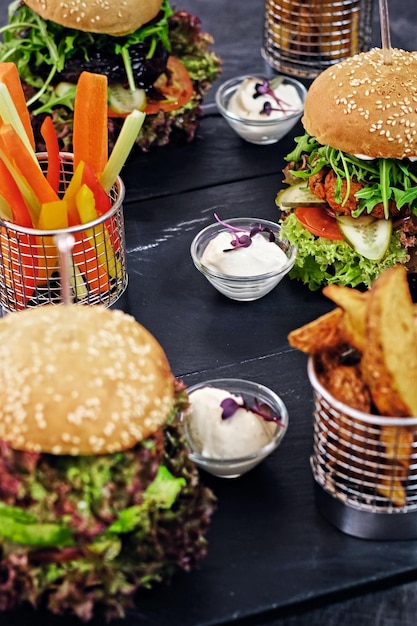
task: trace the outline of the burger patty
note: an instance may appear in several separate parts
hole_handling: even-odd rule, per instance
[[[310,190],[320,199],[326,202],[336,214],[350,215],[358,209],[359,201],[354,195],[365,186],[356,180],[351,180],[349,194],[345,202],[345,198],[347,193],[347,185],[346,180],[342,181],[341,189],[339,194],[343,204],[336,199],[337,177],[334,171],[329,168],[322,168],[320,171],[310,177],[308,181]],[[374,217],[380,219],[385,218],[383,202],[375,205],[370,214]],[[398,216],[402,214],[397,208],[393,200],[389,200],[389,212],[391,216]]]

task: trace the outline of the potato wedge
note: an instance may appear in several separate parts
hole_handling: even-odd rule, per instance
[[[344,312],[342,323],[344,332],[351,345],[361,352],[363,352],[366,341],[366,321],[367,305],[369,297],[369,292],[363,292],[339,285],[331,284],[323,288],[323,294],[334,302],[337,306],[342,308]]]
[[[399,265],[382,273],[373,285],[369,297],[366,327],[367,338],[361,363],[362,372],[369,388],[374,402],[380,414],[390,416],[417,416],[417,349],[417,335],[414,317],[414,308],[409,289],[406,269]]]
[[[292,331],[288,334],[288,340],[290,345],[299,350],[312,355],[343,344],[346,340],[342,332],[341,321],[343,317],[343,311],[340,307],[335,309],[327,313],[299,328]]]

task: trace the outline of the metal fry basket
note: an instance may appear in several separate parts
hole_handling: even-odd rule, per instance
[[[123,211],[124,187],[123,183],[119,177],[110,192],[111,208],[92,222],[55,231],[25,228],[0,219],[0,305],[5,313],[46,304],[57,304],[62,302],[61,281],[58,252],[55,243],[55,237],[60,234],[71,234],[74,240],[69,269],[69,280],[74,303],[91,305],[98,304],[108,307],[115,303],[125,291],[128,280],[125,255],[125,235]],[[61,197],[69,185],[73,172],[73,155],[69,153],[61,153],[60,192]],[[40,152],[37,156],[43,172],[47,169],[48,159],[46,154]]]
[[[283,73],[312,79],[329,66],[357,53],[368,50],[371,44],[372,30],[373,0],[265,0],[264,38],[262,52],[265,59],[271,67]]]
[[[365,539],[398,540],[417,538],[417,418],[395,418],[368,414],[351,408],[335,399],[321,384],[316,375],[313,358],[308,362],[308,374],[314,393],[314,441],[311,465],[315,483],[315,495],[318,508],[325,518],[345,533]]]

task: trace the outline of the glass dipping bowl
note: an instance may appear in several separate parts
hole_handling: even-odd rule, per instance
[[[283,79],[283,84],[289,84],[294,86],[298,94],[303,105],[299,111],[286,114],[276,119],[272,119],[265,115],[265,119],[259,120],[250,120],[234,113],[229,110],[229,103],[231,98],[241,83],[247,78],[252,78],[248,74],[230,79],[221,84],[215,95],[215,99],[218,110],[234,131],[245,140],[251,143],[263,145],[272,144],[277,142],[285,136],[294,126],[301,117],[303,111],[305,98],[307,91],[304,85],[299,81],[290,77],[279,77]],[[269,80],[271,83],[276,77],[266,79],[261,76],[255,76],[261,80]]]
[[[210,240],[222,232],[228,232],[227,226],[216,222],[202,229],[194,238],[191,244],[190,253],[195,266],[219,292],[231,299],[239,301],[254,301],[264,296],[277,286],[293,267],[297,256],[297,247],[285,239],[280,239],[280,226],[276,223],[268,220],[257,218],[233,218],[226,221],[232,226],[250,231],[253,227],[260,226],[270,229],[275,235],[275,244],[282,249],[287,257],[287,262],[277,270],[253,276],[236,276],[220,273],[205,266],[201,261],[204,251]],[[266,238],[269,233],[265,232]]]
[[[190,450],[189,456],[200,468],[217,477],[230,478],[236,478],[251,470],[278,448],[283,439],[288,427],[288,411],[282,399],[271,389],[259,383],[241,379],[225,378],[204,381],[189,387],[186,392],[190,395],[195,391],[204,387],[212,387],[225,390],[236,396],[242,396],[251,407],[255,399],[268,405],[272,410],[274,415],[280,416],[280,423],[267,422],[271,425],[271,437],[269,442],[252,454],[241,457],[220,459],[207,457],[201,453],[201,444],[193,439],[190,429],[190,421],[192,417],[191,409],[181,414],[181,419],[184,435]]]

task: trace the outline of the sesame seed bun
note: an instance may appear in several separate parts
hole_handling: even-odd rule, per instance
[[[24,0],[25,4],[38,14],[44,19],[53,21],[65,27],[89,32],[102,33],[115,36],[121,36],[131,33],[154,18],[160,9],[163,0],[84,0],[80,3],[80,0]]]
[[[97,306],[67,305],[47,305],[8,315],[0,320],[0,438],[17,450],[76,455],[111,453],[131,447],[154,432],[164,424],[173,405],[174,394],[172,374],[164,352],[154,337],[132,317],[117,310],[110,310]]]
[[[408,52],[397,49],[392,50],[392,64],[384,64],[383,50],[375,48],[370,51],[359,54],[328,68],[314,80],[308,91],[302,121],[306,131],[324,145],[329,145],[348,153],[364,155],[374,158],[403,158],[417,155],[417,52]]]

